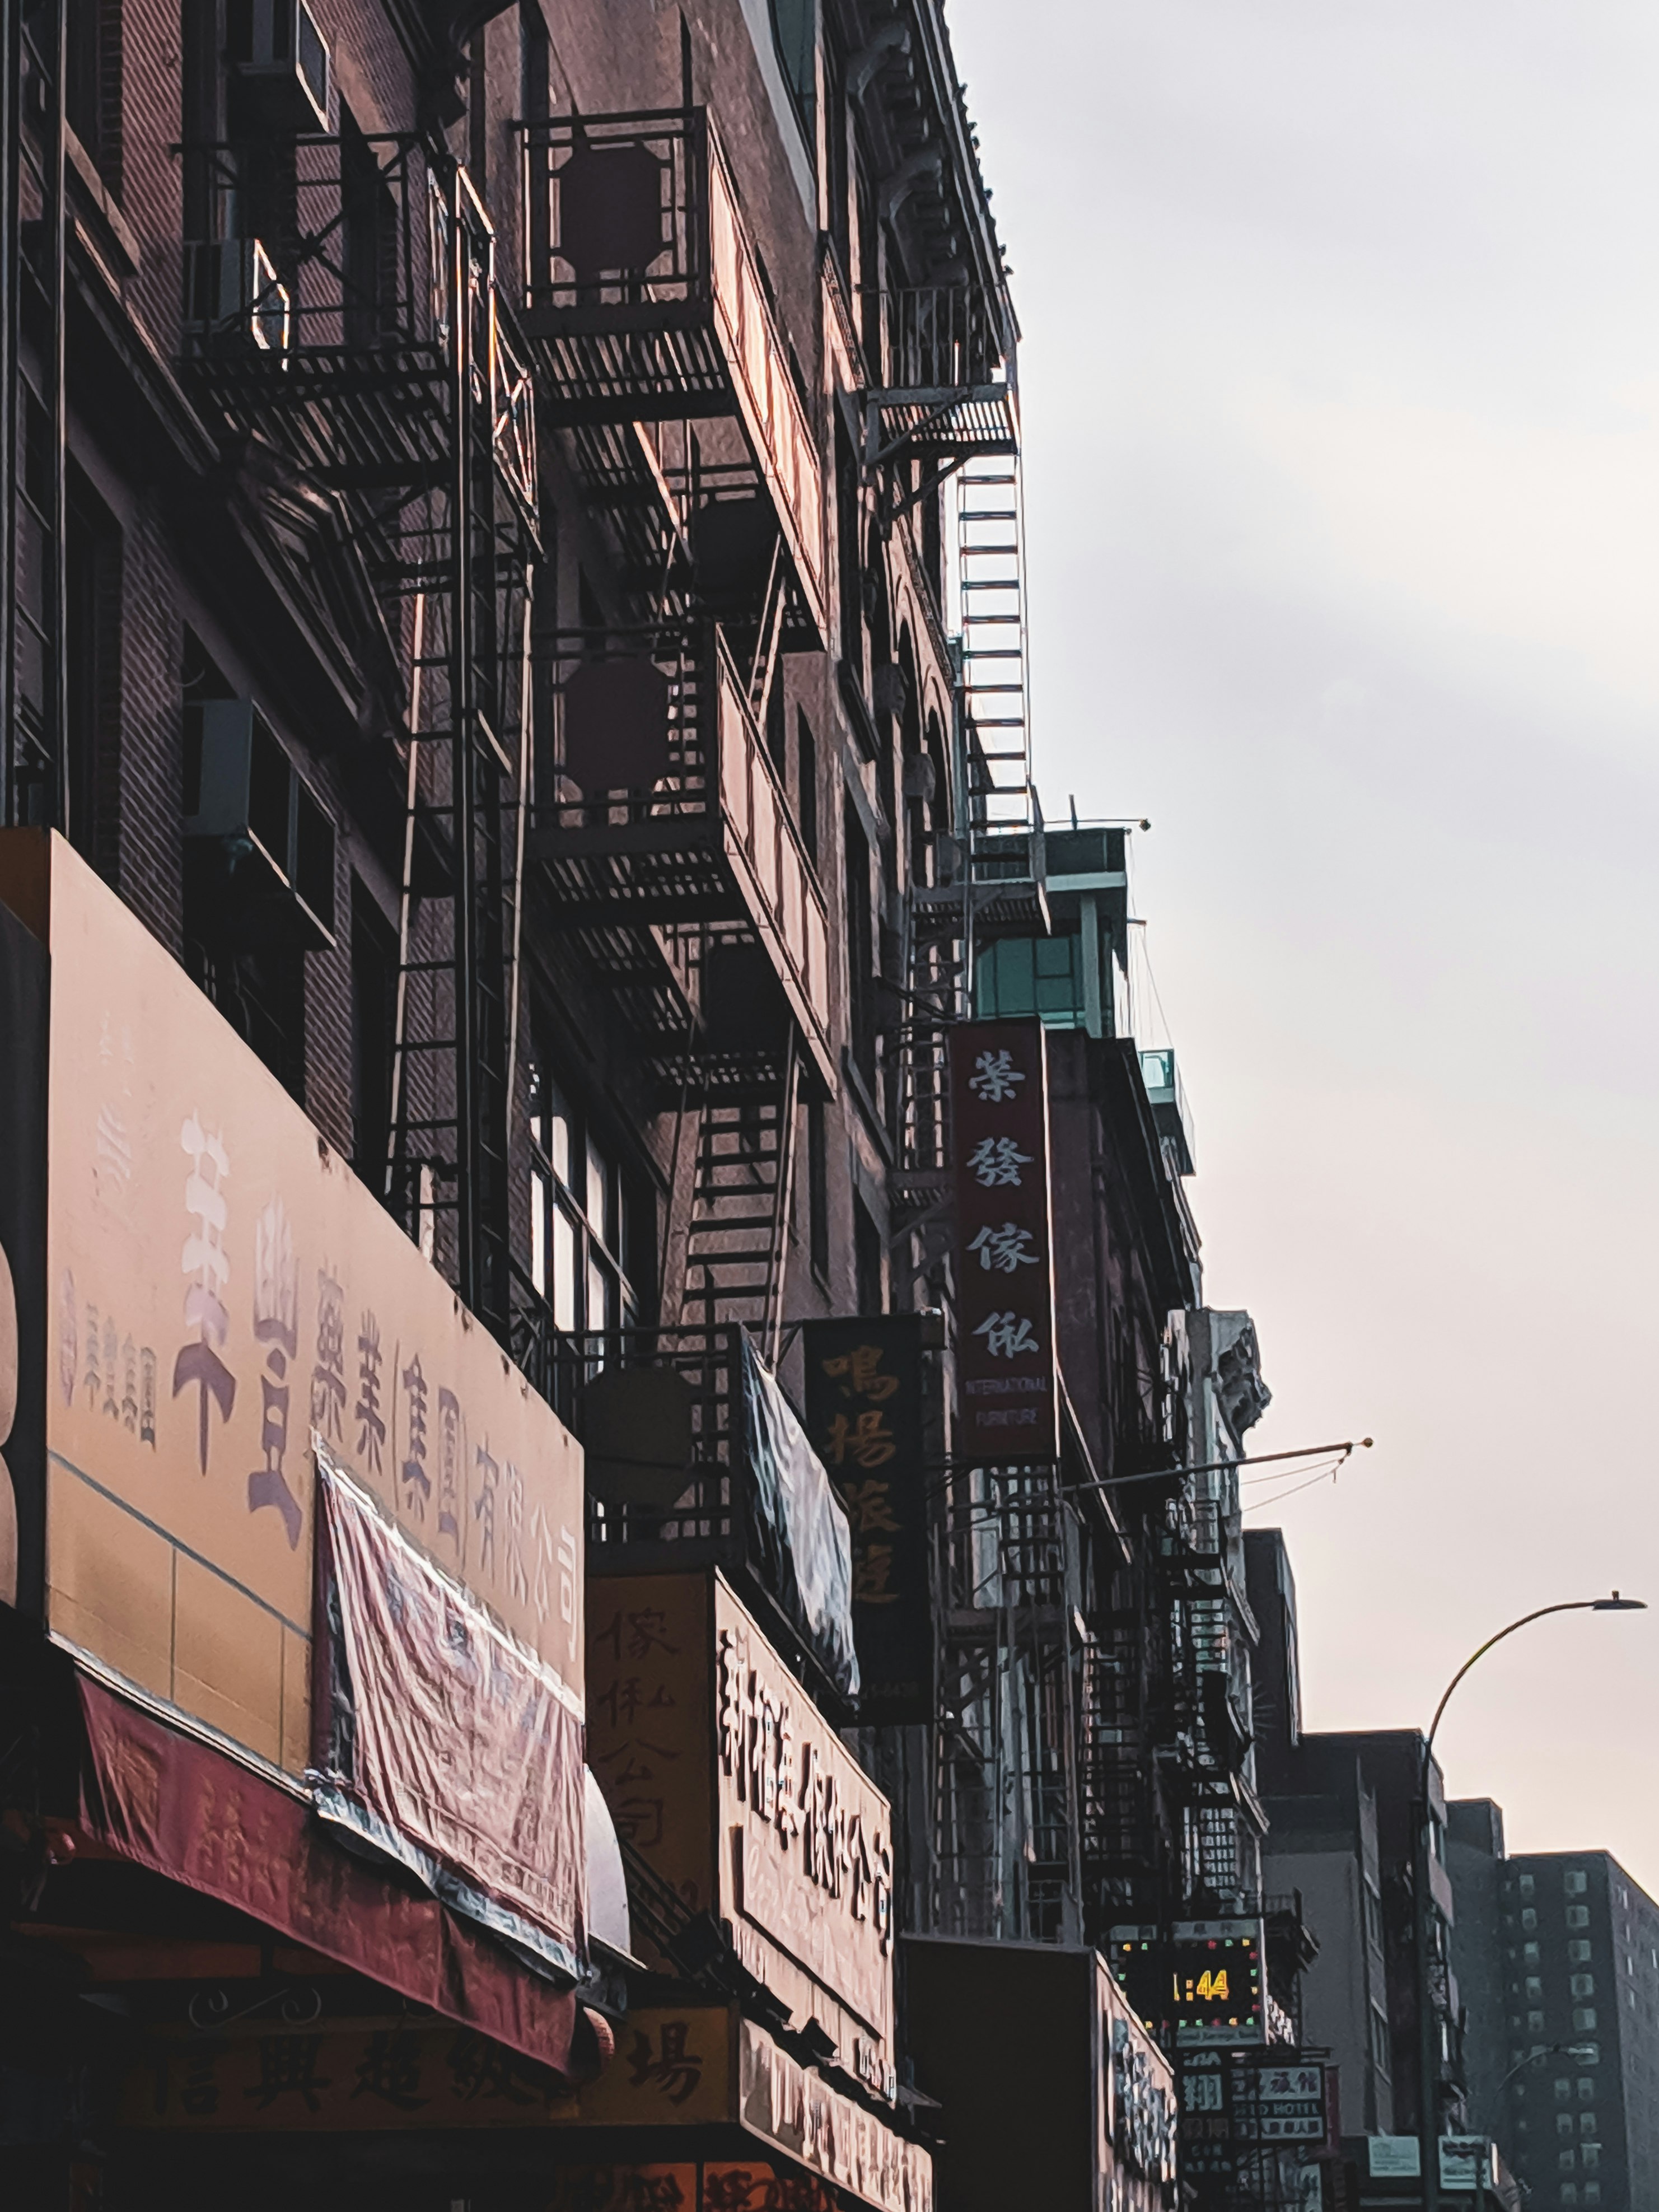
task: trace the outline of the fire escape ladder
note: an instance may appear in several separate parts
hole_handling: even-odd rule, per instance
[[[530,383],[498,313],[492,228],[463,171],[430,194],[432,270],[442,314],[436,334],[444,357],[446,468],[413,514],[404,515],[397,580],[410,594],[410,704],[386,1195],[429,1254],[449,1271],[464,1301],[504,1342],[511,1328],[507,1138],[514,1074],[528,732],[529,617],[537,538]]]
[[[1104,1882],[1122,1883],[1152,1871],[1152,1836],[1148,1808],[1148,1751],[1143,1719],[1139,1655],[1139,1630],[1133,1624],[1113,1622],[1089,1635],[1085,1645],[1081,1678],[1080,1788],[1084,1860],[1092,1896]]]
[[[799,1060],[792,1033],[787,1049],[782,1082],[775,1096],[706,1101],[698,1114],[689,1216],[684,1233],[684,1269],[678,1326],[708,1332],[721,1324],[741,1323],[749,1328],[769,1358],[775,1358],[782,1312],[799,1090]]]
[[[955,606],[961,643],[961,686],[969,744],[968,800],[975,830],[1029,827],[1034,821],[1024,563],[1023,493],[1018,455],[969,461],[956,482]]]
[[[0,52],[0,252],[1,256],[0,422],[0,576],[6,578],[0,606],[0,823],[49,825],[76,833],[67,740],[65,367],[64,362],[66,7],[63,0],[3,0],[3,48]]]

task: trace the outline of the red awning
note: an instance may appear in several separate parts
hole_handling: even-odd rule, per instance
[[[308,1805],[224,1754],[157,1720],[83,1675],[79,1684],[88,1752],[82,1792],[82,1822],[90,1838],[112,1853],[225,1902],[333,1960],[576,2080],[596,2071],[599,2053],[573,1991],[556,1990],[436,1901],[397,1884],[320,1833]]]

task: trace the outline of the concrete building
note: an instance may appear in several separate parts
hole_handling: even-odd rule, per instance
[[[1659,1908],[1608,1853],[1504,1854],[1497,1809],[1479,1804],[1455,1808],[1453,1873],[1461,1923],[1468,1899],[1470,1933],[1464,1948],[1471,2002],[1468,2026],[1472,2123],[1493,2134],[1534,2206],[1642,2212],[1659,2199]]]
[[[1269,1826],[1263,1852],[1264,1882],[1299,1891],[1320,1952],[1303,1981],[1304,2036],[1341,2053],[1343,2126],[1356,2131],[1411,2134],[1419,2127],[1418,1982],[1412,1905],[1414,1826],[1422,1789],[1423,1739],[1415,1730],[1307,1733],[1301,1729],[1297,1689],[1294,1584],[1279,1531],[1251,1530],[1245,1538],[1251,1605],[1261,1626],[1256,1768]],[[1447,1808],[1438,1763],[1430,1762],[1431,1940],[1443,1963],[1439,2040],[1441,2121],[1454,2132],[1462,2124],[1463,2085],[1457,1981],[1450,1948],[1455,1904],[1447,1864]]]
[[[1189,1126],[1173,1054],[1134,1042],[1122,827],[1044,828],[1028,743],[1015,316],[940,0],[0,0],[0,510],[9,588],[0,598],[0,1931],[20,2002],[0,2068],[0,2193],[27,2205],[520,2203],[531,2175],[545,2205],[927,2203],[928,2105],[975,2098],[975,2080],[912,2081],[896,1970],[899,1935],[1049,1943],[1100,2057],[1097,1948],[1120,1917],[1272,1919],[1257,2041],[1294,2027],[1296,1915],[1264,1913],[1235,1461],[1266,1398],[1249,1316],[1203,1308]],[[551,1749],[495,1768],[556,1800],[510,1911],[499,1900],[500,1804],[419,1843],[348,1784],[411,1677],[355,1648],[330,1545],[374,1551],[398,1623],[447,1621],[423,1659],[535,1686]],[[1166,2208],[1169,2077],[1112,2006],[1124,2094],[1075,2106],[1088,2196]],[[470,1775],[490,1732],[440,1698],[431,1774]],[[1023,1121],[966,1157],[961,1117],[1024,1087]]]

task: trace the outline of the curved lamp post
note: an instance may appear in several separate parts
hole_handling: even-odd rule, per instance
[[[1595,2052],[1596,2045],[1553,2044],[1536,2047],[1509,2069],[1495,2087],[1499,2093],[1510,2081],[1542,2059],[1553,2055],[1566,2055],[1586,2063]]]
[[[1430,1782],[1432,1746],[1448,1703],[1471,1668],[1498,1644],[1535,1620],[1569,1611],[1626,1612],[1647,1609],[1644,1601],[1626,1598],[1617,1590],[1595,1600],[1564,1601],[1537,1608],[1510,1623],[1484,1642],[1457,1670],[1437,1704],[1423,1747],[1415,1822],[1413,1901],[1419,2027],[1419,2136],[1424,2212],[1439,2212],[1439,2034],[1432,1984],[1431,1868],[1433,1857]]]

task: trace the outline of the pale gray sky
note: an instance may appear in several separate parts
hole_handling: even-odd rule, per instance
[[[1373,1432],[1377,1449],[1280,1510],[1299,1583],[1308,1718],[1314,1727],[1420,1725],[1473,1645],[1528,1607],[1621,1586],[1656,1611],[1540,1623],[1482,1663],[1450,1709],[1440,1742],[1452,1794],[1500,1799],[1512,1849],[1608,1848],[1658,1894],[1659,1446],[1649,1428],[1659,1176],[1659,11],[1616,0],[949,0],[954,33],[1020,304],[1037,767],[1049,810],[1152,817],[1137,847],[1136,902],[1195,1115],[1209,1301],[1254,1311],[1275,1405],[1252,1441],[1262,1450]]]

